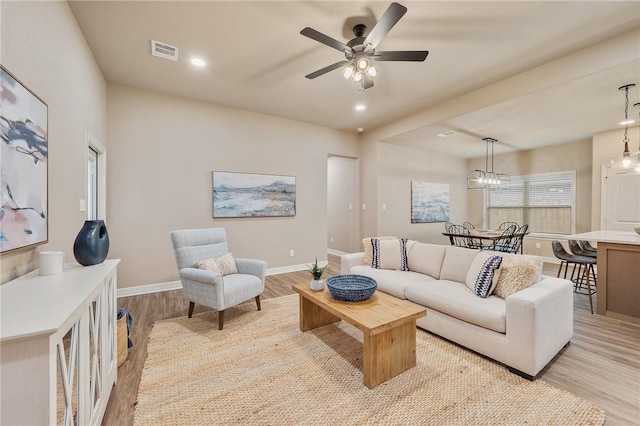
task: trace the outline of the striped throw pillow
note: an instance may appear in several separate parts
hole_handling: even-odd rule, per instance
[[[474,291],[476,295],[482,298],[487,298],[493,291],[497,282],[494,278],[495,271],[500,267],[503,257],[495,255],[488,258],[484,263],[476,279]]]
[[[378,269],[388,269],[408,271],[407,246],[408,239],[404,238],[403,239],[383,240],[374,238],[371,240],[373,251],[372,262],[371,267]]]

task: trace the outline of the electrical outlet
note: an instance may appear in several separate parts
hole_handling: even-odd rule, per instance
[[[334,243],[334,237],[331,237],[330,240],[331,243]]]
[[[386,203],[383,203],[382,206],[382,210],[386,210]]]
[[[290,249],[290,251],[289,255],[292,257],[294,256],[294,250],[292,249]]]
[[[363,202],[362,206],[362,210],[365,210],[366,208],[366,206]]]
[[[541,247],[541,243],[536,243],[535,245],[536,249],[540,249]]]
[[[80,211],[81,212],[85,212],[86,210],[86,200],[82,199],[80,199],[80,205],[79,203]]]

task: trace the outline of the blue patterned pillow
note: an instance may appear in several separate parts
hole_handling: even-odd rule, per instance
[[[374,238],[371,240],[373,251],[372,268],[381,269],[390,269],[408,271],[407,246],[407,238],[383,240]]]
[[[482,298],[486,298],[491,294],[495,287],[494,275],[496,270],[500,267],[503,257],[495,255],[496,256],[491,256],[484,262],[476,279],[474,291],[476,295]]]

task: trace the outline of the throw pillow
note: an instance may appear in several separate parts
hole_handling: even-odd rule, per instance
[[[467,273],[465,283],[470,290],[480,297],[485,298],[489,296],[496,287],[500,274],[500,266],[502,262],[502,257],[498,255],[488,253],[488,252],[481,251],[476,254]]]
[[[215,258],[210,258],[196,262],[194,266],[195,268],[207,270],[219,273],[219,274],[224,275],[234,274],[237,273],[237,270],[235,262],[231,253],[226,254]]]
[[[363,260],[363,265],[371,266],[373,258],[373,249],[371,240],[374,239],[370,237],[362,239],[364,255]],[[379,240],[387,240],[398,239],[394,236],[381,236],[379,237],[373,237]]]
[[[372,240],[373,255],[371,267],[378,269],[390,269],[408,271],[407,250],[407,239],[381,240],[374,238]]]
[[[528,260],[516,259],[506,257],[501,268],[502,270],[495,289],[494,290],[495,295],[504,299],[513,294],[530,286],[534,283],[537,272],[536,265]]]

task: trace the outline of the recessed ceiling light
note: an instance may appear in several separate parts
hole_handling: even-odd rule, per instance
[[[438,133],[437,136],[444,138],[444,137],[448,137],[456,134],[455,133],[454,131],[446,131],[444,132]]]
[[[203,67],[207,64],[206,63],[203,59],[199,58],[192,58],[191,60],[191,64],[198,67]]]
[[[359,104],[355,106],[355,109],[358,111],[362,111],[366,109],[366,106],[362,104]]]
[[[360,133],[362,133],[364,130],[364,128],[360,127],[358,129],[357,127],[357,132]]]

